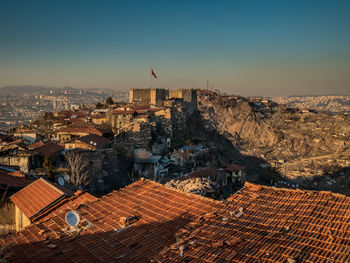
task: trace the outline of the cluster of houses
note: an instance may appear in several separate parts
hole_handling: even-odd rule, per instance
[[[25,127],[18,127],[10,133],[0,133],[0,174],[3,180],[0,182],[2,198],[0,209],[5,209],[7,214],[13,215],[0,222],[4,229],[3,233],[19,229],[35,221],[33,217],[38,218],[36,213],[27,213],[17,205],[18,201],[15,196],[20,193],[27,195],[23,188],[30,183],[40,181],[42,185],[54,185],[49,188],[64,193],[67,198],[72,196],[72,192],[78,189],[86,191],[95,196],[101,196],[131,183],[142,177],[164,183],[175,178],[192,178],[194,173],[198,177],[207,178],[215,182],[220,187],[233,183],[240,186],[245,182],[245,167],[237,166],[234,171],[228,166],[218,168],[212,150],[206,146],[204,141],[184,144],[176,142],[177,136],[181,136],[181,131],[185,129],[187,115],[189,110],[188,103],[181,98],[172,98],[162,101],[162,105],[129,103],[118,103],[96,108],[82,108],[78,110],[48,113],[42,118]],[[208,167],[214,171],[210,176],[205,171]],[[77,182],[78,176],[83,176],[84,182]],[[56,207],[56,203],[45,202],[46,205]],[[68,159],[75,155],[74,162]],[[46,209],[40,208],[40,213]]]

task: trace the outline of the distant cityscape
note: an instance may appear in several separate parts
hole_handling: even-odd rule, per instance
[[[17,86],[8,86],[0,88],[0,129],[6,129],[14,126],[23,125],[31,123],[46,112],[53,112],[65,110],[76,110],[83,106],[88,107],[95,106],[98,102],[105,101],[107,97],[111,96],[116,101],[128,101],[128,92],[111,90],[97,89],[86,90],[82,89],[66,88],[52,88],[23,86],[25,87]]]

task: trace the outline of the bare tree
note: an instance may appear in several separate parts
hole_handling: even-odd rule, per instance
[[[87,185],[88,181],[88,175],[87,164],[83,162],[82,157],[78,152],[73,151],[69,151],[65,153],[65,157],[67,161],[67,169],[68,167],[70,173],[70,177],[69,181],[73,184],[74,188],[74,190],[82,189]]]

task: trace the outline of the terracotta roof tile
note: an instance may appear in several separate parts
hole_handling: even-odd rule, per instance
[[[44,145],[46,145],[41,141],[34,143],[27,146],[28,149],[31,150],[35,149]]]
[[[59,186],[50,183],[44,179],[40,178],[21,190],[10,197],[11,201],[21,210],[26,217],[30,219],[35,216],[37,216],[39,212],[43,212],[51,206],[60,200],[73,194],[69,190]]]
[[[96,135],[97,134],[91,134],[84,136],[77,138],[77,140],[78,140],[89,145],[90,145],[92,141],[92,145],[98,148],[104,147],[104,146],[112,144],[110,143],[112,142],[108,139],[104,137]]]
[[[60,145],[56,144],[52,142],[50,142],[44,145],[34,149],[34,151],[39,153],[41,155],[45,157],[48,157],[61,151],[65,148]]]
[[[78,206],[75,210],[79,213],[81,220],[81,232],[67,231],[67,225],[64,221],[64,213],[49,217],[44,220],[29,226],[24,230],[6,239],[11,246],[10,251],[13,256],[10,260],[21,261],[24,254],[32,254],[32,258],[26,258],[28,262],[38,262],[43,260],[51,262],[146,262],[156,255],[163,249],[176,241],[174,233],[193,220],[203,215],[208,211],[215,208],[220,202],[198,196],[184,193],[147,180],[141,180],[120,190],[114,192],[85,205]],[[54,244],[56,249],[50,249],[47,244]],[[121,221],[126,222],[126,227],[121,226]],[[30,239],[30,244],[22,241]],[[38,234],[39,229],[45,230],[40,234]],[[33,251],[41,252],[33,255]]]
[[[93,134],[102,135],[103,133],[101,130],[95,127],[91,126],[84,126],[78,127],[74,126],[70,126],[70,127],[58,129],[56,132],[59,133],[80,133]]]
[[[347,262],[350,258],[346,251],[350,251],[350,242],[346,242],[350,237],[350,198],[328,192],[320,192],[293,190],[262,186],[246,183],[244,188],[223,202],[220,208],[214,213],[209,214],[192,226],[191,230],[183,236],[182,244],[177,244],[173,249],[168,248],[164,250],[155,258],[155,262],[183,262],[185,257],[187,262],[292,262]],[[180,245],[185,245],[184,256],[180,256],[179,250]]]
[[[26,178],[22,176],[16,176],[17,173],[21,173],[18,171],[14,172],[10,172],[6,171],[0,169],[0,185],[4,185],[12,187],[24,187],[34,182],[34,179],[28,178]]]

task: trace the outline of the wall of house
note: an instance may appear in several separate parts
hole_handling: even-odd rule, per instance
[[[10,201],[6,201],[1,205],[0,210],[0,236],[5,235],[11,232],[15,232],[16,230],[16,224],[15,205]]]
[[[22,212],[16,205],[15,208],[15,215],[16,227],[16,231],[18,231],[31,224],[31,222]]]
[[[82,149],[91,150],[95,150],[95,147],[88,145],[77,140],[76,141],[65,143],[65,148],[70,150],[73,149]]]
[[[11,156],[7,155],[5,156],[1,156],[0,159],[0,163],[7,165],[14,166],[19,166],[21,171],[27,173],[28,173],[31,167],[30,166],[30,156]]]

